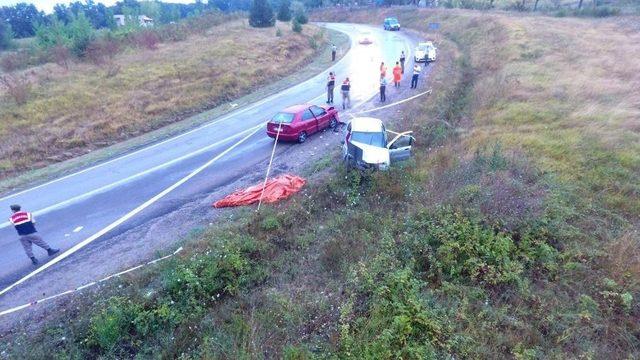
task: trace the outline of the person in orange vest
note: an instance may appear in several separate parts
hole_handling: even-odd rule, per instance
[[[21,211],[20,205],[11,205],[10,208],[13,213],[9,220],[14,226],[19,236],[20,241],[27,255],[32,261],[33,265],[37,265],[38,261],[35,257],[32,250],[32,243],[46,250],[49,256],[51,256],[59,252],[59,249],[51,248],[37,233],[35,226],[35,221],[32,214],[25,211]]]
[[[400,66],[399,62],[396,62],[396,66],[393,68],[394,86],[394,87],[399,88],[401,79],[402,77],[402,69]]]
[[[342,104],[343,110],[350,106],[350,81],[348,77],[346,77],[341,86],[342,102]]]
[[[384,77],[386,76],[386,73],[387,69],[384,63],[385,62],[381,62],[380,69],[380,75]]]

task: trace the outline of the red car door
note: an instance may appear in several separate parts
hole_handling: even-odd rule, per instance
[[[318,122],[318,130],[324,129],[325,128],[329,126],[330,118],[329,113],[324,109],[318,106],[315,105],[310,107],[310,109],[316,118]]]
[[[310,109],[305,109],[301,115],[301,127],[302,127],[301,131],[305,131],[309,135],[319,131],[318,121]]]

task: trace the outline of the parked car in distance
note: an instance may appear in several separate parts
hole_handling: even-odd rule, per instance
[[[400,28],[400,24],[398,21],[395,17],[390,17],[385,19],[383,24],[384,30],[393,31],[399,31],[401,27]]]
[[[287,141],[296,141],[302,144],[312,134],[327,128],[333,128],[339,123],[338,111],[332,106],[322,106],[307,104],[302,104],[289,107],[277,113],[267,124],[267,135],[275,139]]]
[[[367,36],[365,36],[359,39],[359,43],[363,45],[369,45],[373,43],[371,39]]]
[[[355,168],[363,170],[371,169],[380,170],[387,170],[391,164],[411,158],[411,148],[414,141],[411,131],[400,133],[395,133],[386,129],[381,120],[375,118],[365,117],[353,118],[347,126],[346,137],[343,143],[343,158],[348,168]],[[388,142],[387,133],[393,134],[395,136]]]
[[[420,42],[416,48],[414,54],[414,58],[415,62],[426,62],[424,63],[435,61],[437,55],[436,53],[437,49],[430,40],[425,42]]]

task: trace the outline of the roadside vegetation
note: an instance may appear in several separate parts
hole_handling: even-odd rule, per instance
[[[2,75],[3,82],[0,88],[0,152],[0,176],[4,177],[64,160],[155,129],[232,100],[279,79],[312,60],[314,55],[326,47],[326,34],[314,26],[300,35],[279,24],[277,29],[251,29],[244,20],[214,13],[197,19],[199,27],[197,31],[175,27],[152,32],[148,31],[136,32],[130,41],[131,46],[122,48],[122,42],[106,38],[97,39],[89,44],[86,54],[90,61],[77,62],[63,54],[58,64],[50,63]],[[183,37],[179,39],[171,39],[175,33]]]
[[[429,80],[433,95],[383,114],[386,122],[416,131],[417,144],[415,158],[404,166],[365,177],[328,164],[314,176],[300,195],[256,213],[250,209],[232,209],[234,220],[204,228],[187,242],[187,250],[180,258],[66,305],[73,311],[53,318],[38,334],[14,335],[0,346],[6,353],[39,358],[52,354],[68,357],[263,358],[307,359],[316,358],[388,359],[465,358],[563,359],[568,358],[640,358],[640,250],[638,230],[640,210],[640,135],[638,105],[640,33],[619,18],[602,21],[527,16],[456,10],[383,9],[353,12],[335,11],[314,14],[316,20],[351,21],[377,24],[386,16],[397,16],[404,28],[414,29],[437,43],[440,55]],[[440,23],[440,31],[427,33],[427,23]]]

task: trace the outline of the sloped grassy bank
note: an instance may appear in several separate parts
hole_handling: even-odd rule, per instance
[[[529,146],[516,146],[503,135],[515,133],[519,126],[498,125],[495,107],[511,97],[513,88],[504,88],[511,57],[534,50],[514,45],[514,34],[523,31],[510,17],[471,12],[420,12],[398,9],[349,14],[355,21],[374,22],[393,11],[404,26],[424,31],[426,22],[440,21],[441,32],[433,35],[439,43],[440,56],[431,76],[433,96],[385,113],[385,118],[402,128],[413,127],[418,139],[415,159],[404,167],[365,178],[332,165],[295,198],[257,213],[246,209],[233,211],[233,220],[200,231],[187,244],[186,254],[156,270],[126,280],[67,307],[68,311],[37,335],[11,336],[2,350],[21,356],[42,357],[54,353],[61,357],[266,358],[417,358],[632,358],[638,356],[638,262],[628,207],[615,207],[568,174]],[[524,57],[522,67],[534,71],[542,56]],[[598,165],[603,171],[614,167],[604,159]],[[324,13],[321,18],[330,20],[345,14]],[[540,111],[534,122],[547,117],[546,112]],[[521,74],[515,74],[519,82],[530,81]],[[550,136],[549,132],[537,132],[542,140]],[[482,136],[490,123],[492,136]],[[548,105],[536,97],[540,110]]]

